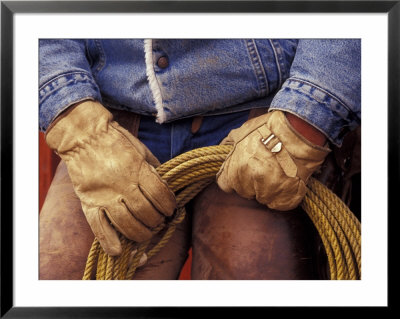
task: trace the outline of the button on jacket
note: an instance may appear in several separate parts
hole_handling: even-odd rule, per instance
[[[157,123],[165,123],[197,115],[213,115],[231,113],[262,107],[268,107],[294,113],[322,131],[336,145],[341,146],[344,129],[353,129],[361,122],[361,41],[356,39],[312,39],[308,40],[284,39],[215,39],[177,40],[105,39],[42,39],[39,43],[40,62],[39,95],[39,110],[40,128],[43,132],[61,112],[73,104],[86,99],[95,99],[109,107],[126,110],[148,116],[155,115]]]

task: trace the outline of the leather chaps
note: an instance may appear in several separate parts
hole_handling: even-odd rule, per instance
[[[189,248],[193,253],[191,279],[196,280],[240,279],[245,280],[275,280],[326,279],[326,262],[321,242],[315,229],[305,212],[299,208],[292,211],[284,212],[273,211],[255,201],[243,199],[235,194],[227,194],[221,191],[216,184],[212,184],[201,192],[187,207],[187,215],[165,247],[136,271],[134,279],[157,280],[177,280],[188,255]],[[41,280],[77,280],[82,279],[87,257],[94,237],[82,211],[80,202],[73,189],[65,164],[61,162],[56,172],[40,214],[40,237],[39,276]],[[130,113],[122,111],[113,111],[115,120],[133,134],[137,135],[138,119]],[[159,238],[155,235],[154,242],[158,242]]]

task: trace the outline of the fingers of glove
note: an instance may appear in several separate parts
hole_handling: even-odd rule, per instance
[[[252,184],[252,178],[247,161],[242,161],[237,153],[233,153],[231,157],[227,161],[223,170],[220,176],[218,176],[217,183],[224,192],[229,193],[234,191],[242,197],[249,199],[254,198],[254,187]]]
[[[255,184],[256,181],[264,185],[267,178],[267,173],[263,166],[258,165],[258,163],[254,162],[253,158],[248,159],[248,160],[241,162],[241,166],[237,168],[235,173],[236,175],[236,182],[234,185],[236,192],[242,197],[248,199],[254,199],[256,195]]]
[[[288,177],[281,167],[275,157],[264,158],[260,158],[256,156],[250,159],[248,163],[257,168],[254,172],[259,171],[253,174],[254,189],[257,201],[267,206],[272,209],[281,210],[289,210],[298,206],[293,204],[297,199],[296,195],[298,191],[299,178],[295,177]]]
[[[127,208],[134,217],[142,223],[147,226],[153,228],[159,225],[164,221],[165,217],[159,213],[149,200],[144,196],[137,187],[134,191],[130,192],[129,196],[119,199]]]
[[[217,175],[216,181],[221,190],[222,190],[227,193],[229,193],[233,192],[233,188],[231,186],[229,182],[228,176],[228,172],[230,168],[230,161],[231,157],[228,157],[224,163]]]
[[[125,205],[121,202],[115,202],[104,210],[113,226],[121,233],[127,238],[137,242],[142,242],[151,238],[153,234],[150,229],[143,224],[134,217]]]
[[[223,139],[220,143],[222,145],[234,145],[234,141],[231,136],[232,135],[229,135]]]
[[[254,189],[257,201],[267,206],[272,209],[283,211],[290,210],[298,206],[305,193],[305,189],[301,186],[305,184],[297,177],[288,177],[282,169],[279,164],[274,162],[272,157],[266,164],[262,159],[254,157],[249,161],[249,165],[251,164],[257,167],[270,167],[263,173],[262,171],[258,174],[253,174]]]
[[[263,174],[265,175],[257,174],[253,176],[253,184],[256,200],[261,203],[271,208],[270,204],[282,191],[282,184],[283,180],[280,177],[279,171],[272,169],[270,169]],[[253,158],[252,161],[254,163],[258,161],[260,162],[258,165],[262,164],[262,161],[257,158]]]
[[[167,183],[162,180],[155,169],[147,163],[143,162],[141,166],[139,180],[139,187],[144,196],[151,202],[158,211],[167,216],[171,216],[176,208],[176,201],[175,196],[168,186]]]
[[[122,127],[117,123],[113,122],[109,124],[121,134],[126,138],[128,139],[130,143],[143,158],[153,166],[156,167],[160,165],[160,163],[158,160],[142,142],[131,134],[131,133]]]
[[[84,209],[85,215],[88,222],[95,236],[104,250],[108,255],[115,256],[122,254],[122,247],[116,231],[112,226],[110,222],[106,216],[104,211],[97,207],[94,208]]]
[[[143,156],[146,161],[152,166],[154,167],[158,167],[160,164],[159,160],[155,157],[145,144],[143,143],[138,139],[132,136],[131,135],[131,139],[134,139],[134,144],[137,149],[141,151],[140,152]]]
[[[160,162],[159,161],[151,152],[142,142],[144,148],[145,154],[145,158],[148,163],[154,167],[156,167],[160,166]]]
[[[230,162],[229,169],[227,169],[227,181],[230,187],[243,198],[252,199],[255,197],[255,194],[253,182],[255,176],[263,174],[259,172],[262,167],[255,165],[251,161],[251,157],[242,147],[238,147],[232,155]]]
[[[294,182],[293,179],[288,179],[282,183],[281,188],[281,192],[275,196],[268,202],[267,206],[273,209],[281,211],[286,211],[291,210],[297,207],[301,202],[307,190],[304,182],[298,179]]]

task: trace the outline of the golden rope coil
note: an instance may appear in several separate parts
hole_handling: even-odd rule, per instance
[[[154,247],[150,247],[150,240],[139,244],[127,239],[120,234],[120,238],[123,250],[121,255],[115,257],[106,255],[99,243],[95,238],[89,253],[84,273],[83,280],[91,280],[95,276],[95,280],[127,280],[132,279],[139,265],[155,255],[166,244],[178,225],[185,217],[185,205],[208,185],[215,180],[215,176],[233,146],[227,145],[219,145],[195,149],[180,155],[163,164],[157,168],[157,172],[168,184],[172,191],[176,193],[177,205],[177,210],[172,219],[165,225],[161,225],[153,232],[163,234],[160,240]],[[361,224],[345,204],[332,192],[314,178],[310,178],[306,195],[302,203],[302,208],[308,215],[319,233],[328,258],[330,276],[330,280],[356,280],[361,278]]]

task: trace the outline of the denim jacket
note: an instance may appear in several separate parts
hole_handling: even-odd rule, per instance
[[[361,55],[361,40],[320,39],[316,40],[264,39],[198,39],[194,40],[178,39],[141,40],[137,39],[41,39],[39,43],[40,64],[39,89],[39,110],[40,130],[45,131],[52,121],[66,108],[82,100],[93,99],[108,107],[126,110],[145,115],[153,115],[160,124],[197,115],[211,115],[229,113],[263,107],[268,107],[294,113],[323,132],[333,144],[340,146],[346,129],[354,129],[361,121],[361,77],[360,73]]]

